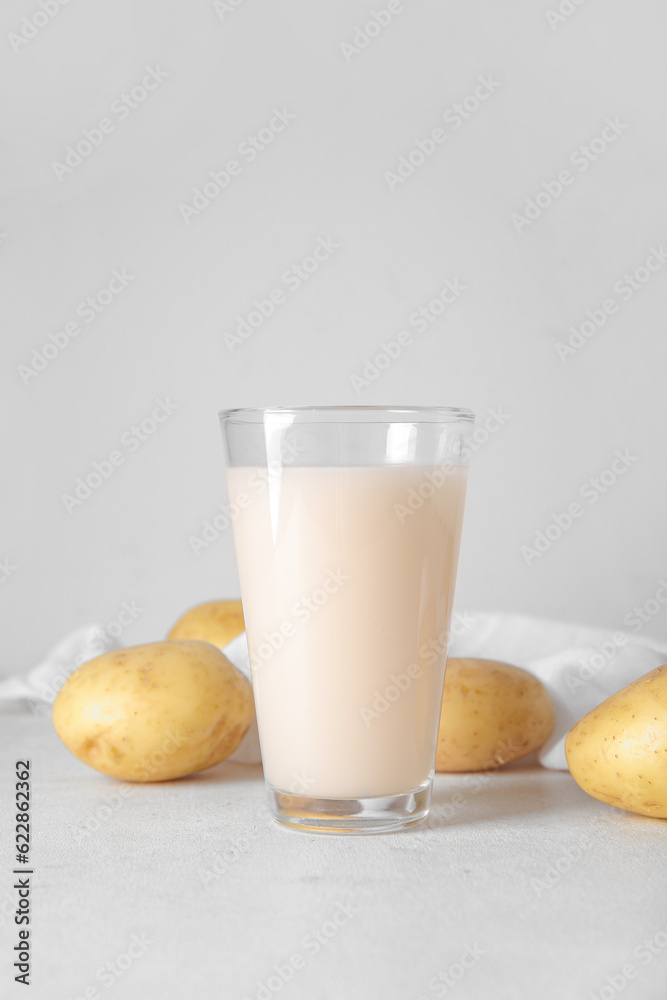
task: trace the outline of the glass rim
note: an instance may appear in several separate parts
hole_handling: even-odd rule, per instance
[[[402,422],[449,423],[460,421],[474,422],[475,414],[471,409],[462,407],[357,405],[322,405],[287,407],[283,406],[255,407],[242,407],[219,410],[218,415],[220,421],[225,423],[234,422],[246,424],[257,424],[267,415],[292,415],[296,417],[312,416],[312,422],[321,422],[329,417],[352,422],[357,415],[368,423]],[[375,422],[368,418],[375,415],[379,416]],[[380,414],[386,415],[381,419]]]

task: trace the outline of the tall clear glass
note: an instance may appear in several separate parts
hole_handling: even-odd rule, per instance
[[[227,461],[227,476],[264,771],[273,818],[289,827],[332,833],[385,832],[416,824],[428,815],[433,775],[474,414],[459,408],[312,407],[226,410],[220,414]]]

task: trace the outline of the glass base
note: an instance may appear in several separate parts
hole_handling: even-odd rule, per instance
[[[360,798],[322,798],[296,795],[279,790],[267,783],[270,810],[273,818],[282,825],[295,829],[316,833],[335,834],[369,834],[394,832],[411,827],[423,821],[428,816],[431,796],[432,783],[432,778],[417,788],[397,795]]]

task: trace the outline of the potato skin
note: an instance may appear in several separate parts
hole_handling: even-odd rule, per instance
[[[545,688],[535,676],[520,668],[492,660],[451,658],[447,663],[436,757],[436,772],[480,771],[498,767],[525,756],[542,745],[551,733],[554,722],[553,704]]]
[[[80,760],[104,774],[127,781],[149,782],[169,780],[211,767],[230,756],[240,744],[253,718],[253,694],[248,680],[211,644],[193,640],[158,642],[109,652],[89,661],[72,673],[59,693],[53,707],[53,724],[62,742]]]
[[[207,642],[221,649],[244,631],[245,626],[241,600],[220,600],[200,604],[185,612],[172,628],[168,635],[167,639],[196,639]]]
[[[667,818],[667,665],[662,665],[638,679],[606,700],[581,719],[570,731],[565,742],[565,752],[571,774],[582,789],[590,795],[606,803],[645,816]]]

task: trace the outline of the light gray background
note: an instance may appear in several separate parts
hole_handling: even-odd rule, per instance
[[[510,416],[473,459],[458,588],[458,606],[536,613],[615,628],[655,594],[666,571],[664,425],[666,266],[625,303],[612,287],[666,240],[665,8],[657,1],[588,0],[554,24],[555,2],[411,0],[364,49],[346,59],[342,46],[385,3],[236,0],[236,7],[170,0],[72,0],[16,52],[9,37],[38,4],[5,0],[0,17],[3,165],[0,216],[4,359],[1,380],[3,478],[0,541],[1,671],[27,669],[69,629],[86,622],[114,623],[124,601],[142,610],[120,640],[132,644],[161,638],[184,609],[200,601],[239,593],[230,531],[197,555],[190,544],[223,500],[222,452],[216,411],[233,405],[335,403],[466,405],[484,421],[492,409]],[[186,224],[178,208],[237,152],[238,143],[268,124],[275,108],[287,108],[295,120],[198,217]],[[341,246],[234,354],[222,336],[327,235]],[[466,293],[371,384],[358,393],[350,380],[448,280],[468,285]],[[117,446],[126,430],[149,415],[159,397],[179,407],[114,473],[88,500],[68,514],[61,497]],[[123,293],[27,385],[19,369],[76,315],[77,304],[106,285],[114,267],[135,276]],[[616,449],[628,449],[638,460],[530,567],[520,552],[612,462]],[[437,126],[448,138],[406,182],[391,190],[384,174]],[[71,173],[59,181],[51,165],[105,116],[116,129]],[[554,347],[610,296],[620,307],[602,328],[563,363]],[[566,167],[575,181],[520,234],[510,218]],[[109,111],[113,102],[140,81],[150,65],[168,76],[124,121]],[[600,135],[607,117],[628,126],[584,173],[570,163],[571,153]],[[481,75],[500,84],[459,129],[442,121],[446,110],[473,92]],[[641,629],[646,636],[667,637],[667,615],[661,608]]]

